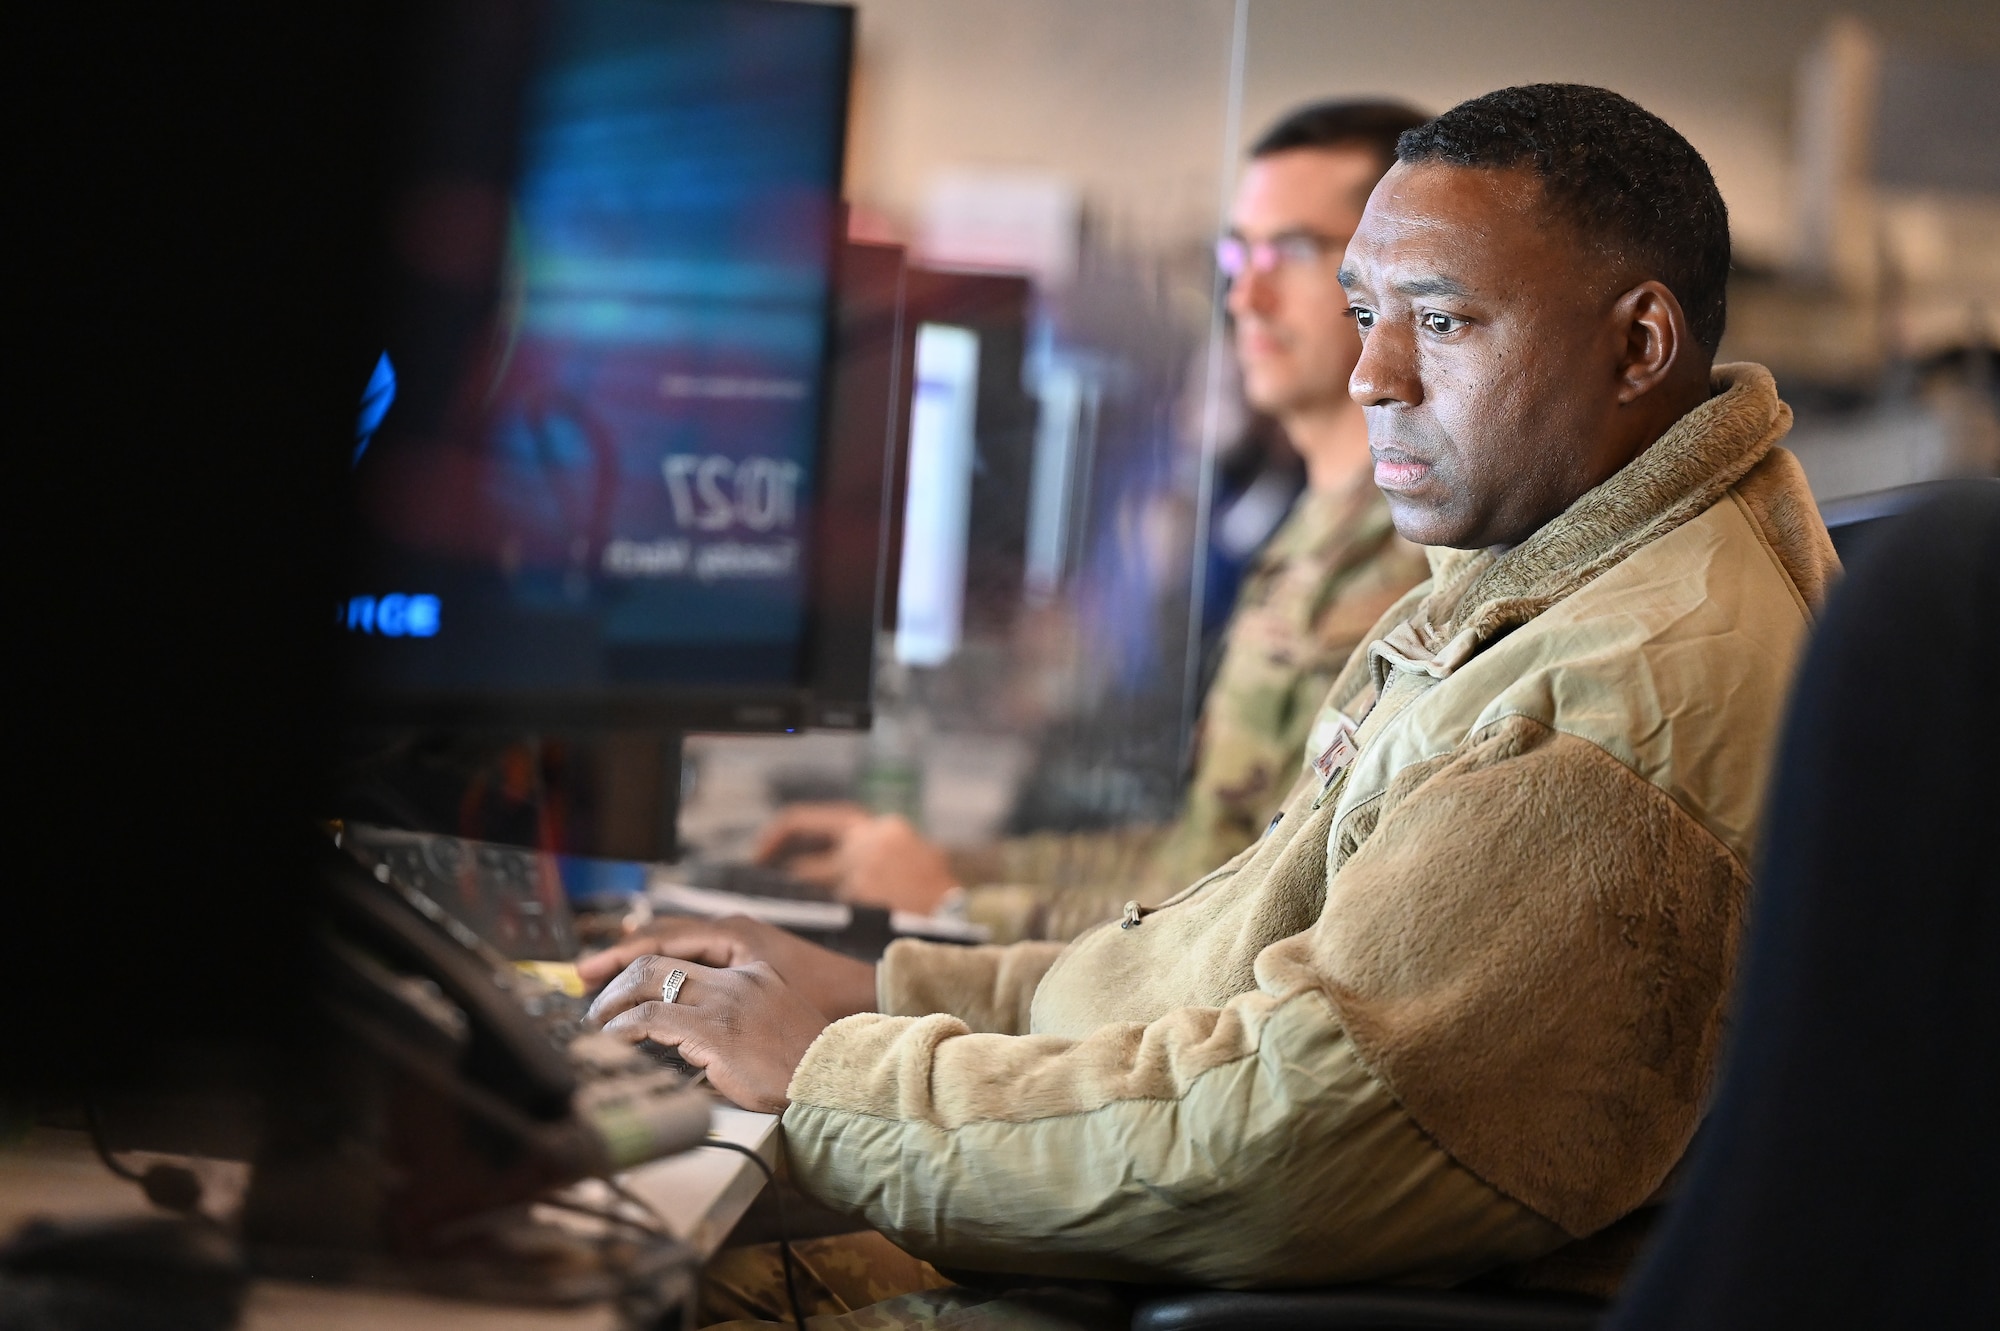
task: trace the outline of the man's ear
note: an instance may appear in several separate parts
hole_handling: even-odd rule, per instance
[[[1656,280],[1646,280],[1625,293],[1613,306],[1613,322],[1622,334],[1623,342],[1618,369],[1617,399],[1621,406],[1638,400],[1680,371],[1685,371],[1696,356],[1696,345],[1679,301],[1667,287]]]

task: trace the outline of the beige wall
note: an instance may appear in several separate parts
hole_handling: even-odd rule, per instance
[[[1215,223],[1234,0],[860,0],[859,72],[850,167],[851,196],[909,225],[918,213],[926,183],[940,169],[969,167],[1052,172],[1079,184],[1095,224],[1143,241],[1208,232]]]
[[[859,0],[862,71],[851,172],[853,196],[906,222],[916,215],[927,179],[941,168],[969,165],[1040,169],[1067,176],[1080,185],[1095,219],[1116,234],[1159,240],[1199,237],[1214,225],[1234,0]],[[1835,12],[1857,12],[1889,38],[1971,54],[2000,54],[2000,4],[1984,0],[1328,0],[1250,0],[1242,127],[1246,140],[1285,107],[1318,95],[1379,93],[1436,108],[1507,83],[1558,80],[1600,83],[1626,93],[1674,123],[1708,156],[1734,212],[1740,247],[1750,256],[1782,258],[1790,235],[1789,145],[1793,71],[1800,55]]]
[[[1327,89],[1389,92],[1435,109],[1505,84],[1541,81],[1593,82],[1628,95],[1682,130],[1710,162],[1732,212],[1737,244],[1747,256],[1784,258],[1791,232],[1790,139],[1794,71],[1800,56],[1836,12],[1857,13],[1888,38],[1964,52],[2000,53],[2000,5],[1973,0],[1655,0],[1251,0],[1251,34],[1245,102],[1245,127],[1260,125],[1287,106]]]

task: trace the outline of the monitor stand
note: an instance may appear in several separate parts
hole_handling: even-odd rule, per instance
[[[656,863],[675,863],[681,856],[678,828],[682,799],[684,736],[677,732],[626,732],[583,743],[594,754],[597,802],[593,844],[582,852],[599,858]]]

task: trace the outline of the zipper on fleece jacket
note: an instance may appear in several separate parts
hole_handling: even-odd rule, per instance
[[[1370,698],[1359,722],[1339,711],[1330,743],[1310,764],[1322,777],[1322,787],[1306,812],[1316,812],[1343,790],[1361,755],[1360,731],[1375,715],[1397,679]],[[1124,904],[1118,928],[1128,931],[1139,927],[1150,914],[1188,902],[1218,878],[1231,871],[1224,865],[1201,878],[1189,887],[1156,906],[1146,906],[1133,899]],[[1420,676],[1414,693],[1400,700],[1396,710],[1385,714],[1376,727],[1377,732],[1437,680]],[[1284,819],[1283,811],[1271,821],[1259,843],[1275,835]]]
[[[1130,930],[1139,926],[1145,918],[1161,910],[1182,904],[1193,899],[1208,886],[1235,871],[1225,864],[1207,874],[1185,889],[1155,906],[1146,906],[1135,900],[1128,900],[1123,906],[1119,929]],[[1282,809],[1271,821],[1256,844],[1260,844],[1274,836],[1286,818]]]
[[[1145,918],[1161,910],[1181,904],[1192,899],[1212,883],[1223,877],[1235,873],[1233,869],[1226,864],[1211,871],[1183,890],[1155,906],[1146,906],[1135,900],[1129,900],[1123,905],[1119,929],[1126,930],[1136,928]]]

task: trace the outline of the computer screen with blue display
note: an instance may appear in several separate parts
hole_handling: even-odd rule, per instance
[[[428,719],[486,711],[509,719],[769,726],[802,706],[810,655],[811,567],[822,454],[853,14],[845,7],[766,0],[551,0],[513,55],[459,55],[412,118],[410,162],[391,202],[384,350],[364,397],[354,461],[357,521],[351,594],[340,609],[362,696]]]

